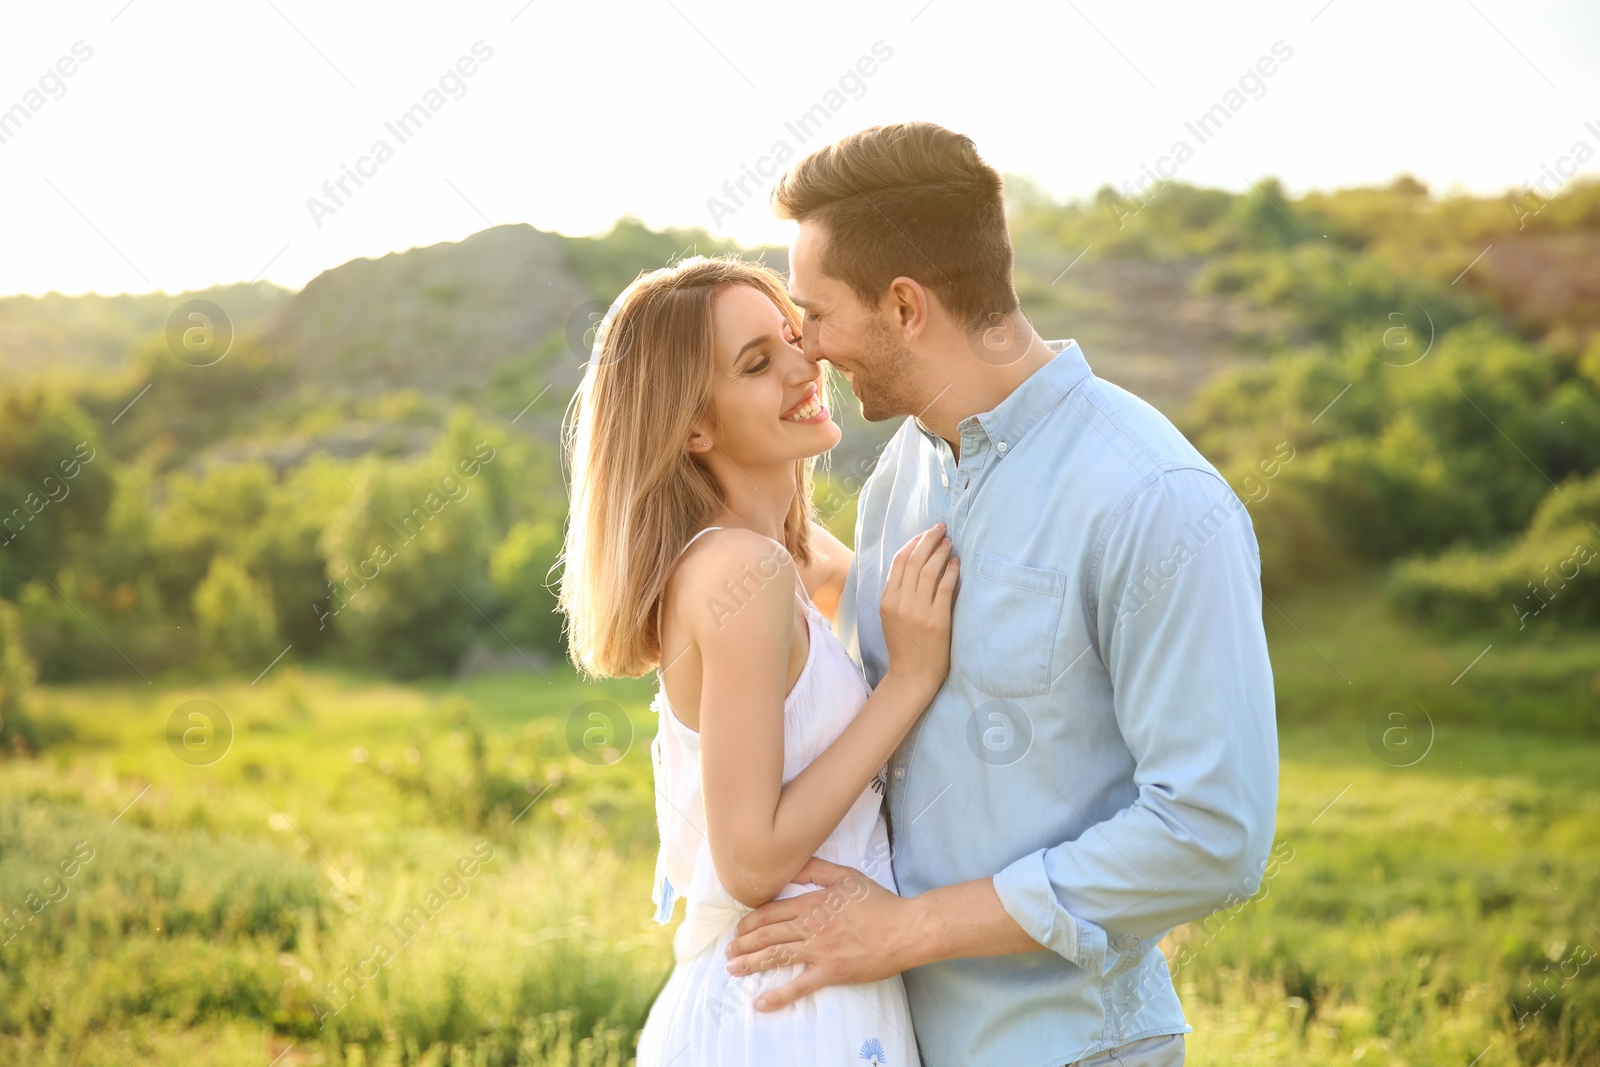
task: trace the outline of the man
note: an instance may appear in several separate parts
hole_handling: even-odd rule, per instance
[[[943,520],[962,565],[947,683],[890,760],[887,796],[898,897],[841,866],[811,860],[794,881],[868,888],[846,908],[815,912],[827,890],[767,904],[744,919],[729,953],[733,973],[752,973],[791,959],[808,964],[798,979],[761,997],[771,1010],[826,984],[866,981],[902,971],[926,1065],[1182,1064],[1187,1025],[1157,942],[1172,928],[1249,897],[1259,888],[1272,840],[1278,777],[1273,687],[1260,611],[1259,552],[1247,512],[1215,468],[1153,407],[1093,375],[1075,341],[1042,341],[1018,307],[1000,178],[964,137],[929,123],[869,128],[804,158],[778,183],[774,208],[800,225],[791,251],[792,295],[806,313],[804,350],[843,372],[869,421],[907,416],[860,495],[855,560],[839,617],[846,637],[853,630],[867,679],[876,685],[888,662],[877,606],[893,551],[916,531]]]

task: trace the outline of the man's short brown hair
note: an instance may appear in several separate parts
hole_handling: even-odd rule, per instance
[[[1002,178],[980,158],[971,139],[931,123],[914,122],[872,127],[846,137],[807,156],[782,176],[772,192],[772,208],[782,219],[818,221],[824,232],[822,267],[825,273],[846,283],[867,306],[875,307],[894,277],[912,277],[936,294],[958,325],[970,331],[993,324],[995,314],[1009,314],[1019,307],[1012,281],[1013,255],[1006,222]]]

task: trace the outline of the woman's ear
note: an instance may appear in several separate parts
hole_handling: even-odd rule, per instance
[[[709,451],[713,446],[711,439],[699,430],[690,434],[687,444],[687,449],[691,452],[703,453]]]

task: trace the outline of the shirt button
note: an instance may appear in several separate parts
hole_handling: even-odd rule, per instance
[[[941,472],[940,479],[942,486],[948,488],[950,483],[948,473]]]
[[[892,776],[894,780],[898,782],[904,780],[906,772],[904,765],[896,765],[892,771]]]
[[[998,453],[1003,454],[1007,451],[1008,445],[1003,439],[997,443],[996,449]]]

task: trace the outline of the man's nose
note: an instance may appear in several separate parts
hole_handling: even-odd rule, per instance
[[[819,331],[815,323],[811,321],[805,321],[802,326],[801,339],[801,347],[807,359],[813,363],[819,363],[826,358],[822,353],[819,341]]]

